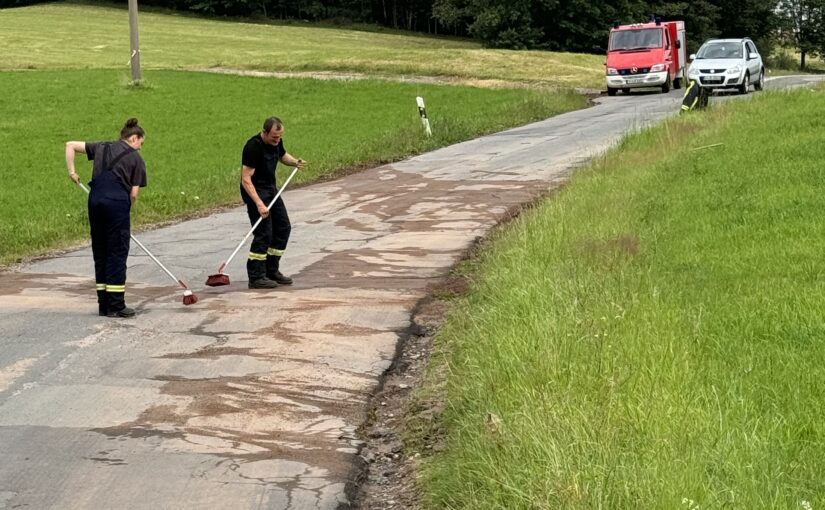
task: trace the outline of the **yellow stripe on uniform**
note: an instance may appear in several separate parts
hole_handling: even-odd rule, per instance
[[[266,254],[264,253],[260,253],[250,252],[248,257],[250,260],[265,261],[266,259]]]
[[[97,283],[96,286],[96,290],[98,291],[102,291],[106,290],[107,285],[104,283]]]
[[[267,249],[267,255],[274,256],[281,256],[283,255],[285,250],[280,250],[272,248]]]
[[[106,285],[106,291],[112,293],[124,293],[125,291],[125,285]]]

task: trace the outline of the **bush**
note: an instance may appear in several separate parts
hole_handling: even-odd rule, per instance
[[[786,70],[797,70],[799,67],[799,61],[785,50],[779,49],[777,52],[770,56],[766,61],[766,66],[773,69]]]

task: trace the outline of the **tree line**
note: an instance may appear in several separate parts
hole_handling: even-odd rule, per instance
[[[713,37],[751,37],[766,57],[778,45],[798,51],[801,55],[801,66],[805,67],[807,56],[825,56],[825,0],[630,0],[302,0],[139,0],[143,4],[214,16],[235,16],[267,19],[325,21],[344,25],[352,23],[371,23],[393,28],[434,34],[472,37],[489,48],[530,49],[594,53],[603,53],[611,22],[633,23],[646,21],[653,13],[665,20],[685,20],[689,51],[695,51],[705,39]],[[40,0],[0,0],[0,7],[34,3]]]

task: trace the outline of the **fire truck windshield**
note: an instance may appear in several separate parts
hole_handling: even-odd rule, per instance
[[[609,51],[628,51],[649,49],[662,47],[662,33],[661,29],[655,28],[650,28],[646,29],[639,29],[617,30],[611,32],[609,46]]]

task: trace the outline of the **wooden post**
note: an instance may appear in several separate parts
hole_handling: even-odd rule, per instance
[[[137,0],[128,0],[130,35],[130,55],[131,73],[133,82],[137,82],[141,79],[140,60],[139,38],[138,29],[138,11]]]

